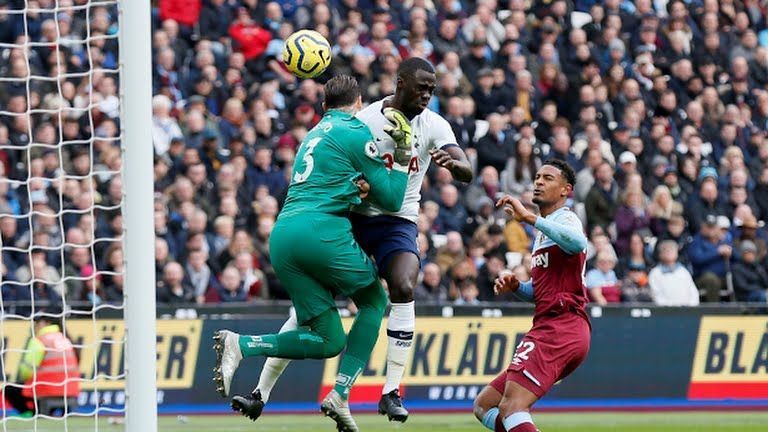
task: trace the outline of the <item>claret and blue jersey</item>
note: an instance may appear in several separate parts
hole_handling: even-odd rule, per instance
[[[583,311],[587,296],[583,280],[586,261],[587,239],[583,231],[582,224],[578,217],[566,207],[561,207],[546,217],[538,217],[535,225],[539,232],[534,242],[531,262],[531,280],[520,285],[517,295],[525,300],[535,302],[537,316],[569,310],[586,315]]]

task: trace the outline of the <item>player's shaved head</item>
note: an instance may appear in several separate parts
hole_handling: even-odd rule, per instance
[[[412,57],[403,61],[399,66],[397,72],[397,82],[394,96],[388,104],[394,108],[403,112],[407,118],[412,119],[417,115],[421,114],[427,107],[437,86],[435,70],[431,63],[423,58],[416,57]]]
[[[324,86],[325,99],[324,104],[326,110],[334,109],[351,106],[357,102],[361,95],[361,91],[357,81],[354,77],[347,75],[339,75],[330,79]]]
[[[431,74],[435,74],[435,70],[432,64],[428,61],[422,58],[418,57],[411,57],[401,62],[398,68],[397,73],[398,76],[403,78],[408,77],[414,77],[418,70],[422,70]]]

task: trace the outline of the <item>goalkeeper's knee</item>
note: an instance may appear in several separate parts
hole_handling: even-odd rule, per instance
[[[325,353],[327,358],[331,358],[336,356],[340,354],[346,345],[346,335],[343,330],[343,327],[337,332],[335,332],[326,336],[325,339],[326,346],[325,349]]]
[[[366,309],[381,315],[383,315],[387,305],[388,299],[383,287],[378,280],[372,284],[355,292],[352,298],[359,310],[362,311]]]
[[[335,308],[326,311],[309,322],[311,330],[323,339],[323,354],[325,358],[335,357],[343,350],[346,344],[346,335],[338,313]]]

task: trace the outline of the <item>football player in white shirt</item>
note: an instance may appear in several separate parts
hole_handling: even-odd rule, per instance
[[[464,151],[459,147],[450,125],[443,117],[426,108],[436,88],[435,68],[424,58],[413,57],[402,61],[398,68],[396,89],[394,95],[375,102],[356,115],[368,125],[375,139],[376,148],[371,147],[372,152],[377,151],[389,166],[393,162],[394,140],[383,130],[389,123],[381,111],[387,107],[398,109],[410,120],[412,130],[413,156],[409,165],[409,180],[403,205],[398,212],[387,212],[369,203],[365,203],[355,209],[350,217],[356,239],[365,251],[375,258],[381,276],[386,280],[392,305],[387,327],[388,340],[386,380],[379,403],[379,412],[392,420],[403,422],[407,420],[408,412],[403,405],[399,390],[408,354],[411,348],[415,324],[413,293],[417,283],[420,265],[417,243],[417,224],[421,184],[431,161],[450,171],[455,179],[467,183],[472,180],[473,173]],[[262,371],[258,385],[250,395],[233,397],[232,407],[253,420],[259,417],[276,381],[290,361],[286,359],[268,358]],[[293,316],[282,326],[281,331],[292,330],[298,326]]]

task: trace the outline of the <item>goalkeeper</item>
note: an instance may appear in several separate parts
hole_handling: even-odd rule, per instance
[[[347,400],[351,386],[364,368],[376,343],[387,300],[373,263],[354,240],[348,214],[352,206],[360,204],[364,195],[389,210],[396,211],[401,207],[408,178],[407,166],[411,158],[411,126],[403,114],[392,108],[385,109],[385,116],[393,125],[388,130],[396,144],[393,169],[389,172],[380,156],[369,128],[353,115],[362,107],[360,87],[352,76],[335,76],[325,84],[324,118],[305,137],[297,154],[287,198],[270,238],[271,259],[276,272],[292,299],[300,329],[282,333],[256,336],[239,335],[227,330],[219,330],[214,337],[217,362],[214,377],[218,392],[226,397],[236,368],[243,357],[262,356],[295,359],[322,359],[336,356],[347,346],[341,362],[335,387],[321,403],[321,410],[335,420],[340,431],[358,431],[350,413]],[[347,339],[333,298],[339,294],[349,296],[360,309]],[[248,416],[242,406],[232,405]]]

